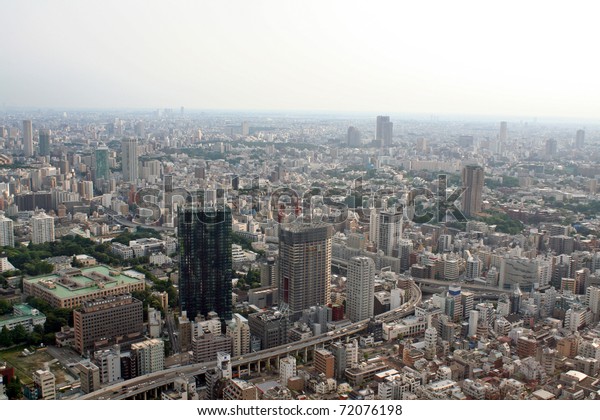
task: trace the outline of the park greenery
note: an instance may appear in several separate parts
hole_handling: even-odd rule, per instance
[[[491,210],[486,212],[484,216],[477,218],[489,225],[496,225],[496,232],[506,233],[513,235],[520,233],[523,229],[523,225],[520,221],[511,219],[508,215],[495,211]]]
[[[238,280],[237,284],[237,288],[241,290],[247,290],[256,288],[261,287],[261,279],[260,270],[250,269],[245,275],[241,275]]]

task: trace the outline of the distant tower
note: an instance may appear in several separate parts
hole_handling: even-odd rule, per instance
[[[347,143],[349,147],[360,147],[361,145],[361,134],[359,130],[352,126],[351,125],[348,129],[347,134]]]
[[[107,146],[102,142],[95,150],[95,180],[96,182],[101,179],[108,181],[110,179],[109,160],[109,150]]]
[[[316,305],[326,305],[330,303],[332,243],[333,227],[325,223],[312,225],[292,224],[285,226],[280,224],[279,237],[279,286],[280,304],[288,304],[290,315],[295,317],[300,315],[303,310]]]
[[[466,188],[462,196],[462,211],[465,216],[470,216],[480,212],[482,205],[482,193],[484,182],[484,172],[482,167],[477,165],[466,165],[462,171],[462,183],[464,188]]]
[[[376,135],[376,140],[379,141],[382,146],[390,146],[392,142],[393,132],[393,124],[390,120],[390,116],[377,116]]]
[[[23,147],[25,156],[33,156],[33,137],[32,120],[23,120]]]
[[[49,156],[50,154],[50,142],[51,130],[47,129],[40,129],[39,132],[39,151],[41,156]]]
[[[346,307],[348,318],[353,322],[361,321],[369,318],[373,316],[374,306],[374,290],[375,268],[374,262],[371,258],[362,256],[350,258],[348,265],[347,272],[348,279],[346,284],[347,290]]]
[[[557,142],[555,139],[551,138],[546,141],[545,148],[545,153],[547,157],[551,157],[556,155],[557,153]]]
[[[204,208],[188,206],[178,211],[178,231],[180,250],[180,277],[179,282],[181,311],[187,311],[188,319],[194,319],[198,315],[207,316],[212,310],[218,314],[223,324],[232,318],[232,248],[231,237],[232,219],[231,212],[228,207],[220,208]]]
[[[581,129],[579,130],[577,130],[576,135],[575,143],[575,147],[578,149],[583,149],[585,140],[585,131]]]
[[[247,121],[243,121],[241,124],[241,132],[242,136],[248,136],[249,134],[249,122]]]
[[[507,122],[505,121],[501,121],[500,124],[500,130],[499,137],[499,141],[503,143],[504,142],[507,140]]]
[[[124,182],[136,183],[138,178],[138,162],[137,139],[133,138],[127,138],[122,140],[122,164],[123,178]]]
[[[497,140],[495,150],[492,151],[497,154],[502,154],[503,151],[507,140],[507,122],[503,120],[500,124],[500,130],[498,138],[498,142]]]

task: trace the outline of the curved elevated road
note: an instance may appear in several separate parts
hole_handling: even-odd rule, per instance
[[[108,399],[115,400],[126,399],[173,383],[177,377],[203,374],[216,367],[216,362],[209,362],[170,368],[114,384],[84,395],[78,399],[87,400]],[[337,341],[344,337],[354,335],[367,328],[369,320],[364,320],[352,324],[339,330],[332,331],[316,336],[268,349],[232,358],[232,368],[255,363],[273,358],[282,357],[308,348],[321,346],[329,342]],[[379,315],[374,318],[387,322],[405,317],[413,313],[416,306],[421,302],[422,294],[418,286],[413,282],[411,286],[411,299],[400,307]]]

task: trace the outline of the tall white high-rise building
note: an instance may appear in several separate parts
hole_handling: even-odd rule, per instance
[[[138,376],[160,371],[164,369],[164,342],[159,339],[150,339],[138,343],[132,344],[131,349],[132,355],[135,355],[137,362]]]
[[[98,366],[100,375],[100,382],[103,384],[108,384],[116,382],[122,379],[121,373],[120,356],[120,350],[118,346],[107,349],[94,352],[94,358],[96,366]]]
[[[232,338],[232,356],[235,357],[250,353],[250,330],[248,320],[240,314],[234,313],[232,320],[227,323],[226,330],[226,335]]]
[[[124,182],[136,183],[138,179],[138,162],[137,139],[133,138],[127,138],[122,140],[122,168],[123,178]]]
[[[393,256],[393,251],[397,246],[402,235],[402,229],[403,215],[402,211],[382,211],[379,215],[378,240],[377,244],[378,250],[382,250],[386,256]]]
[[[466,279],[476,279],[480,277],[481,273],[481,266],[482,264],[478,257],[469,254],[466,265]]]
[[[285,386],[287,386],[288,380],[293,377],[297,375],[296,366],[296,360],[293,356],[289,356],[284,358],[280,359],[279,365],[280,375],[280,383]]]
[[[471,310],[469,314],[469,326],[468,331],[469,337],[475,336],[477,333],[477,329],[479,318],[479,314],[481,313],[477,310]]]
[[[375,267],[374,261],[368,257],[360,256],[351,258],[348,263],[346,288],[347,292],[346,305],[348,317],[352,322],[358,322],[369,318],[373,316],[374,308],[374,289]]]
[[[589,286],[586,290],[586,296],[585,301],[587,305],[590,309],[593,314],[594,314],[595,320],[598,320],[600,316],[600,288],[595,286]]]
[[[32,120],[23,120],[23,147],[25,156],[33,156],[34,151],[33,146],[33,137]]]
[[[437,329],[433,327],[430,327],[425,330],[424,343],[425,341],[425,355],[426,359],[430,360],[435,358],[436,354],[437,338]]]
[[[31,218],[32,222],[32,244],[39,244],[47,242],[55,242],[54,222],[54,218],[50,216],[43,212],[42,212],[35,215]]]
[[[370,209],[369,232],[369,240],[375,244],[379,243],[378,242],[379,234],[379,211],[374,207]],[[600,262],[599,266],[600,268]],[[599,260],[600,261],[600,257]]]
[[[0,246],[7,246],[14,247],[14,236],[13,221],[9,218],[5,216],[3,212],[0,212]]]
[[[79,187],[79,192],[83,199],[87,200],[91,200],[93,197],[93,191],[94,187],[93,185],[93,181],[81,181]]]

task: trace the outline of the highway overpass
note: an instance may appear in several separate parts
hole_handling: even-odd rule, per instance
[[[216,362],[209,362],[175,367],[110,385],[94,392],[84,395],[78,399],[87,400],[107,399],[114,400],[140,398],[145,399],[148,395],[152,398],[158,398],[160,390],[168,388],[180,376],[188,377],[205,374],[208,370],[216,368]],[[265,367],[273,365],[277,366],[280,358],[293,354],[304,352],[307,361],[308,352],[312,352],[328,343],[334,342],[357,334],[367,328],[369,320],[364,320],[349,325],[341,329],[332,331],[316,336],[268,349],[232,358],[232,369],[238,373],[242,371],[254,369],[259,372]],[[418,286],[413,282],[411,286],[410,300],[400,307],[379,315],[374,318],[387,322],[399,319],[414,313],[415,308],[421,301],[422,295]]]

